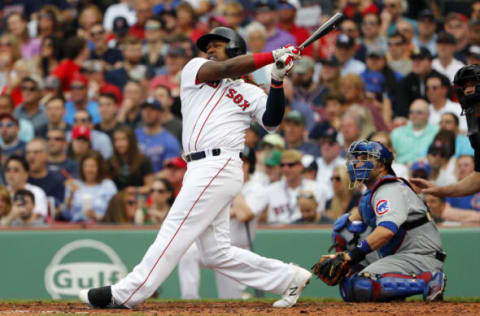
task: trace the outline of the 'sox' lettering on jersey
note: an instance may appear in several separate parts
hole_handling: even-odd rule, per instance
[[[388,200],[380,200],[377,204],[375,210],[376,214],[380,216],[386,214],[389,210],[390,212],[390,207],[389,202]]]
[[[244,98],[242,94],[238,93],[237,92],[235,89],[231,88],[229,90],[228,88],[228,93],[226,96],[231,99],[232,99],[234,103],[236,103],[244,112],[250,105],[250,103],[246,100]],[[243,104],[242,102],[243,100]]]

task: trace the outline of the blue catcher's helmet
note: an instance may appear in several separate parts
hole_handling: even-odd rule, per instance
[[[395,175],[391,167],[393,159],[393,155],[386,146],[379,142],[363,140],[352,142],[349,148],[347,155],[347,165],[350,179],[352,183],[365,181],[369,179],[371,171],[374,167],[372,160],[373,159],[380,161],[385,165],[389,174]],[[355,165],[359,162],[364,162],[358,169]]]

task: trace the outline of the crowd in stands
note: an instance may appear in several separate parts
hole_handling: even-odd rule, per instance
[[[161,224],[181,187],[187,164],[182,158],[182,117],[179,93],[181,68],[192,58],[205,55],[194,46],[197,39],[214,27],[227,26],[236,30],[246,41],[249,53],[267,52],[288,44],[299,45],[323,22],[336,12],[343,12],[347,17],[338,28],[305,49],[284,84],[287,110],[280,128],[272,135],[254,123],[246,132],[244,156],[245,188],[232,203],[232,217],[241,222],[277,224],[332,223],[340,215],[357,207],[362,191],[350,189],[345,154],[350,144],[359,139],[379,140],[395,153],[394,171],[400,178],[421,177],[442,185],[454,183],[474,171],[473,150],[468,140],[466,120],[452,86],[455,71],[467,64],[480,63],[480,1],[356,0],[318,1],[306,0],[2,0],[0,7],[0,226],[45,226],[55,223],[82,223]],[[429,195],[424,197],[436,221],[449,223],[480,224],[480,192],[468,197],[442,199]],[[269,91],[271,65],[254,72],[245,79]]]

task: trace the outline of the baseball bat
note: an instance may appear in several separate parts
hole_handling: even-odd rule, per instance
[[[316,30],[311,34],[311,36],[298,46],[301,51],[308,46],[318,39],[324,36],[336,28],[341,22],[345,17],[343,13],[338,12],[330,18]],[[275,65],[279,68],[283,68],[285,64],[281,61],[277,61]]]

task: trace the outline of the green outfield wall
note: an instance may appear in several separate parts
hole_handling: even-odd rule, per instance
[[[78,230],[0,231],[0,299],[29,299],[70,298],[76,295],[80,288],[110,284],[123,276],[137,264],[156,236],[156,230],[137,230],[88,229]],[[480,228],[442,228],[441,232],[443,243],[448,255],[445,267],[448,278],[446,296],[480,297]],[[258,231],[254,246],[256,252],[262,255],[283,260],[287,262],[295,262],[308,269],[330,245],[330,229],[299,229],[295,228],[291,229],[262,229]],[[337,287],[328,287],[315,278],[304,292],[307,297],[339,297]],[[180,294],[176,269],[161,287],[157,294],[161,298],[179,298]],[[200,293],[203,298],[213,298],[217,296],[213,272],[203,269]]]

